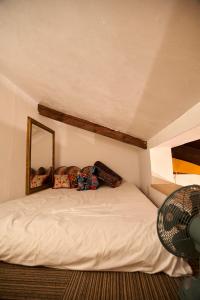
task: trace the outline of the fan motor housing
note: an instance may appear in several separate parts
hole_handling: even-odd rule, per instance
[[[195,244],[196,251],[197,250],[200,254],[200,215],[193,217],[189,225],[189,233]]]

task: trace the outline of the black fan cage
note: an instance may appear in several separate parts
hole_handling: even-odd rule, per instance
[[[158,212],[157,225],[157,230],[159,238],[164,247],[170,252],[175,255],[179,257],[188,258],[195,258],[199,256],[199,254],[196,250],[193,241],[190,237],[188,228],[190,223],[194,216],[200,216],[200,185],[190,185],[181,188],[177,190],[167,197],[165,201],[161,207]]]

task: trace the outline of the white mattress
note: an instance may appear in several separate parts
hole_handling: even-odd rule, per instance
[[[95,191],[85,191],[81,192],[66,189],[54,190],[50,189],[19,199],[0,204],[0,260],[12,263],[32,266],[41,265],[58,268],[77,270],[102,270],[125,271],[141,271],[149,273],[153,273],[162,271],[172,276],[178,276],[192,273],[188,264],[181,259],[177,258],[166,251],[161,244],[157,236],[156,226],[157,208],[132,184],[125,183],[114,189],[107,187],[102,187]]]

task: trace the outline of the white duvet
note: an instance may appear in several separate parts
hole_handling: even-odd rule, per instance
[[[0,205],[0,260],[12,263],[32,266],[41,265],[58,268],[77,270],[102,270],[125,271],[141,271],[149,273],[153,273],[162,271],[172,276],[177,276],[191,273],[191,269],[188,264],[181,259],[177,258],[166,251],[161,244],[157,236],[156,226],[157,208],[132,184],[125,183],[117,188],[102,187],[95,191],[85,191],[81,192],[66,189],[58,190],[49,189],[23,198],[7,202]]]

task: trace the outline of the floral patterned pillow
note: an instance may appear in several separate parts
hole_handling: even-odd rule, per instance
[[[64,188],[70,188],[70,183],[69,176],[67,175],[54,175],[54,184],[53,188],[55,189]]]
[[[82,169],[80,173],[79,171],[77,178],[78,184],[78,191],[89,190],[96,190],[99,186],[99,182],[97,177],[95,174],[95,167],[93,167],[89,166]]]
[[[67,168],[66,173],[67,174],[68,174],[70,182],[70,187],[72,188],[76,188],[78,185],[77,179],[78,171],[79,173],[81,169],[79,167],[75,166],[71,166]]]
[[[48,177],[48,175],[36,175],[32,178],[31,183],[31,188],[35,188],[43,185],[44,184]]]

